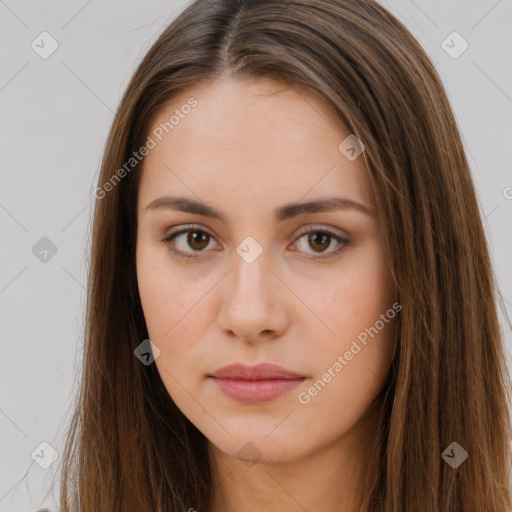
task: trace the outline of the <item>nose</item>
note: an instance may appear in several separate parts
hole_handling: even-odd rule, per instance
[[[236,337],[247,343],[255,343],[280,337],[288,327],[289,321],[289,312],[285,287],[268,267],[268,259],[262,254],[254,261],[249,263],[235,253],[233,267],[229,273],[223,290],[222,302],[217,320],[220,329],[232,337]]]

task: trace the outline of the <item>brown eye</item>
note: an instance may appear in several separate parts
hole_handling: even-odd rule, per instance
[[[167,244],[169,251],[183,258],[198,258],[203,253],[208,253],[207,249],[211,242],[215,240],[213,236],[205,230],[192,226],[186,227],[167,236],[162,242]],[[300,240],[305,240],[306,247],[301,248],[299,252],[305,252],[313,255],[311,259],[318,259],[329,258],[337,255],[349,244],[348,240],[330,231],[318,229],[309,229],[300,236],[296,244],[300,245]],[[337,245],[334,250],[330,250],[333,240]]]
[[[310,254],[313,254],[312,259],[320,259],[333,257],[337,255],[349,244],[350,241],[330,231],[314,228],[303,232],[296,243],[299,246],[300,252],[305,252]],[[334,250],[330,250],[333,241],[335,241],[337,245]],[[301,249],[301,240],[306,241],[302,243],[303,247]]]
[[[201,253],[206,252],[205,250],[213,239],[212,235],[204,230],[191,227],[187,229],[182,229],[167,236],[162,242],[166,243],[171,252],[179,256],[186,258],[197,258]]]
[[[209,234],[202,231],[189,231],[187,238],[187,243],[193,250],[200,251],[207,247],[210,238]]]
[[[308,234],[308,242],[312,248],[316,251],[322,252],[326,250],[329,246],[332,238],[329,234],[321,232],[317,232]]]

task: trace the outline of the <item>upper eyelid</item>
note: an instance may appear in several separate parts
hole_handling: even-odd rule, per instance
[[[167,231],[164,238],[166,239],[171,236],[186,233],[190,231],[203,231],[211,236],[216,239],[216,236],[212,232],[212,231],[205,227],[201,225],[190,225],[186,224],[188,225],[183,225],[179,226],[174,229]]]

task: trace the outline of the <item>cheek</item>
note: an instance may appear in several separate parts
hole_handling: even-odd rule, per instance
[[[379,245],[375,242],[350,253],[335,272],[325,275],[325,279],[319,281],[315,287],[308,285],[310,290],[315,293],[306,293],[306,299],[331,330],[331,336],[327,336],[327,340],[332,339],[337,349],[341,349],[340,344],[352,339],[365,329],[373,325],[393,304],[395,295],[395,289],[382,251]]]
[[[139,249],[137,259],[137,275],[140,298],[149,338],[159,348],[160,353],[154,362],[167,391],[180,408],[185,407],[190,396],[184,392],[185,388],[194,395],[195,391],[190,381],[190,368],[200,369],[201,354],[195,354],[195,340],[200,339],[201,325],[197,313],[202,308],[196,293],[191,286],[185,286],[183,276],[176,272],[171,272],[169,262],[165,262],[161,255],[154,251]]]
[[[381,249],[376,245],[354,254],[351,260],[347,259],[344,263],[343,269],[323,288],[325,293],[310,297],[311,303],[321,304],[319,315],[334,333],[325,335],[322,342],[323,350],[316,352],[315,363],[318,373],[314,376],[321,381],[318,387],[322,389],[323,399],[318,400],[317,405],[324,400],[341,400],[345,405],[353,407],[360,403],[363,410],[374,398],[384,383],[389,370],[393,352],[397,313],[393,307],[395,295],[394,287]],[[322,381],[328,381],[329,392],[323,391]],[[343,357],[342,368],[334,363],[339,362],[338,356]],[[330,369],[331,373],[321,378]]]
[[[137,248],[137,276],[139,293],[146,322],[150,336],[153,336],[155,343],[164,341],[173,334],[175,330],[187,324],[187,315],[193,312],[194,304],[199,302],[203,294],[201,289],[187,273],[177,271],[175,266],[171,266],[170,257],[162,247],[150,248],[141,246]]]
[[[364,415],[381,391],[389,372],[394,346],[396,323],[396,313],[391,304],[378,301],[373,302],[361,300],[358,304],[353,304],[350,315],[340,313],[334,327],[337,333],[322,351],[315,352],[313,356],[316,371],[312,379],[297,398],[307,418],[328,417],[329,421],[323,428],[314,424],[315,435],[334,438],[351,429]],[[380,314],[385,314],[386,322],[381,319]]]
[[[173,318],[173,312],[181,308],[176,302],[176,296],[173,297],[171,290],[175,288],[176,283],[166,274],[165,269],[158,261],[150,257],[149,251],[138,250],[137,267],[137,276],[139,292],[144,315],[150,338],[156,343],[161,339],[167,330],[171,327]]]
[[[181,270],[170,262],[165,250],[139,247],[137,251],[137,278],[140,297],[149,337],[160,350],[160,356],[155,360],[160,373],[169,391],[177,386],[171,375],[179,382],[189,381],[191,375],[190,368],[201,371],[208,369],[208,361],[200,349],[200,340],[204,338],[207,330],[213,319],[213,314],[208,303],[208,292],[215,283],[215,276],[208,276],[203,279],[189,270]]]

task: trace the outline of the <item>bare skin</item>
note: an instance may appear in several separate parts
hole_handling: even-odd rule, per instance
[[[138,196],[137,269],[139,290],[150,338],[161,352],[155,363],[168,392],[180,409],[208,439],[214,488],[212,512],[293,511],[356,512],[355,493],[362,474],[361,455],[375,431],[367,412],[382,388],[391,363],[395,319],[388,312],[394,303],[395,293],[384,256],[375,209],[362,156],[351,161],[337,147],[349,135],[314,98],[269,81],[246,82],[225,78],[208,85],[191,88],[155,115],[150,131],[164,122],[192,96],[199,102],[146,156]],[[237,362],[251,365],[262,362],[275,363],[304,377],[297,387],[275,399],[257,404],[243,403],[223,394],[210,375],[222,366]],[[302,203],[329,197],[344,198],[364,206],[305,213],[281,220],[274,218],[274,210],[290,203]],[[210,205],[223,215],[224,220],[168,208],[147,208],[150,203],[165,196],[182,197]],[[361,334],[374,325],[387,314],[378,332],[361,344]],[[165,243],[164,238],[187,224],[188,231]],[[254,253],[258,247],[263,251],[250,263],[241,255]]]

